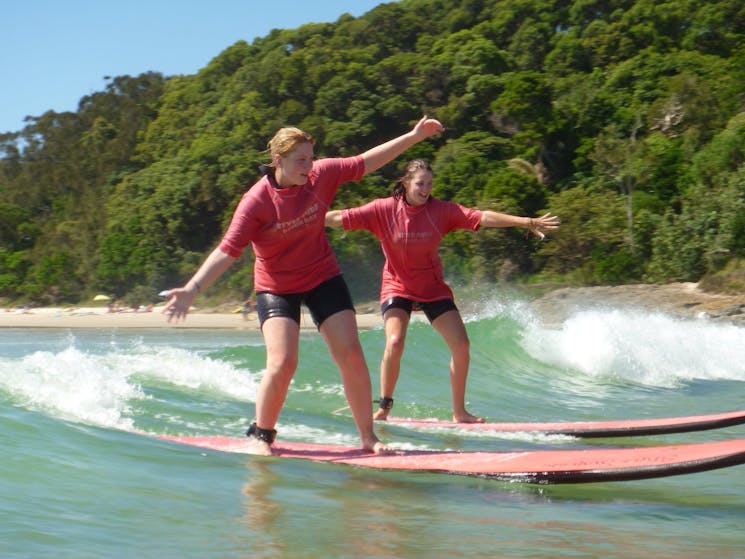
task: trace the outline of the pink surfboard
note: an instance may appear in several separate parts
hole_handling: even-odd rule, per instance
[[[466,431],[507,432],[534,432],[542,434],[563,435],[587,438],[657,435],[707,430],[732,426],[745,423],[745,410],[715,414],[648,419],[565,422],[514,422],[462,423],[436,419],[423,419],[388,417],[387,423],[413,428],[457,429]]]
[[[412,451],[399,451],[395,454],[380,456],[369,453],[357,448],[316,444],[278,441],[272,446],[273,457],[300,459],[372,469],[454,474],[510,481],[544,484],[634,480],[701,472],[745,463],[745,438],[725,441],[676,445],[666,445],[646,447],[557,450],[531,450],[506,452]],[[160,439],[215,451],[250,454],[246,438],[215,437],[159,436]]]

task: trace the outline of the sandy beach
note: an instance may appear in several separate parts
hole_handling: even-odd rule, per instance
[[[12,309],[0,310],[0,328],[153,328],[230,329],[259,330],[256,313],[252,312],[245,315],[241,313],[208,312],[197,309],[191,312],[185,321],[169,323],[166,316],[162,312],[162,306],[148,311],[109,312],[106,307],[35,308],[29,309]],[[383,325],[379,315],[370,313],[357,313],[358,326],[363,329],[370,329]],[[301,329],[312,330],[316,329],[309,315],[304,313],[301,319]]]
[[[673,283],[662,285],[637,284],[633,285],[562,288],[551,291],[531,302],[531,307],[547,325],[559,324],[570,314],[579,308],[606,307],[653,310],[685,318],[702,318],[745,325],[745,295],[722,295],[703,292],[696,283]],[[93,307],[13,309],[0,310],[0,328],[208,328],[258,330],[258,321],[254,312],[245,315],[239,312],[214,312],[209,309],[194,309],[184,322],[169,323],[160,306],[148,311],[109,312],[106,306]],[[379,313],[370,310],[372,305],[365,305],[364,310],[358,309],[357,319],[360,329],[383,327]],[[303,314],[300,327],[305,330],[316,330],[308,314]]]

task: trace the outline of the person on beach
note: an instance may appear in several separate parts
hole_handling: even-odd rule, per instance
[[[165,295],[170,298],[163,309],[171,322],[184,319],[194,298],[223,274],[251,242],[255,256],[254,283],[256,294],[256,309],[266,348],[266,369],[260,384],[256,401],[256,420],[247,431],[253,452],[269,455],[276,434],[275,427],[298,363],[301,302],[305,303],[333,358],[340,370],[346,396],[364,449],[376,453],[385,453],[390,451],[376,436],[370,411],[371,387],[369,372],[359,340],[355,312],[350,294],[326,235],[323,218],[342,182],[355,181],[385,165],[413,145],[445,130],[440,122],[425,116],[408,132],[356,156],[314,160],[314,138],[298,128],[281,128],[267,144],[272,163],[262,169],[267,173],[245,193],[222,240],[184,287],[169,290]]]
[[[413,160],[408,163],[391,197],[378,199],[359,207],[326,212],[326,225],[330,227],[342,226],[348,230],[368,230],[380,240],[385,259],[380,296],[386,341],[380,368],[380,382],[381,398],[373,419],[386,420],[393,404],[393,395],[400,371],[400,364],[412,310],[422,310],[433,327],[442,337],[451,352],[450,375],[454,421],[468,423],[485,421],[465,410],[465,392],[470,356],[469,339],[451,289],[444,281],[442,265],[438,253],[439,244],[446,233],[458,229],[477,230],[481,227],[523,227],[542,239],[545,232],[559,228],[559,218],[548,213],[538,218],[521,217],[495,212],[467,208],[453,202],[441,201],[431,197],[433,174],[429,164],[422,160]]]

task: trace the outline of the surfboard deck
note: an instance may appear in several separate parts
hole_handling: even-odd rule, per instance
[[[597,438],[669,434],[708,430],[727,427],[745,423],[745,410],[714,414],[647,419],[565,422],[508,422],[462,423],[436,419],[423,419],[392,417],[378,423],[388,423],[417,429],[428,428],[458,429],[468,431],[479,431],[503,433],[518,432],[533,432],[542,434],[565,435],[586,438]]]
[[[300,459],[381,470],[441,473],[470,476],[506,481],[542,484],[577,483],[636,480],[701,472],[745,463],[745,438],[725,441],[632,448],[512,451],[508,452],[414,451],[399,451],[395,454],[378,456],[358,448],[320,444],[277,441],[272,447],[273,457]],[[171,436],[158,436],[162,440],[223,452],[250,454],[246,438]]]

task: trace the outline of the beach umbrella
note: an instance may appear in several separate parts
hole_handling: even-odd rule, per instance
[[[93,301],[106,301],[110,300],[110,297],[106,295],[102,294],[98,294],[100,295],[96,295],[93,299]]]

